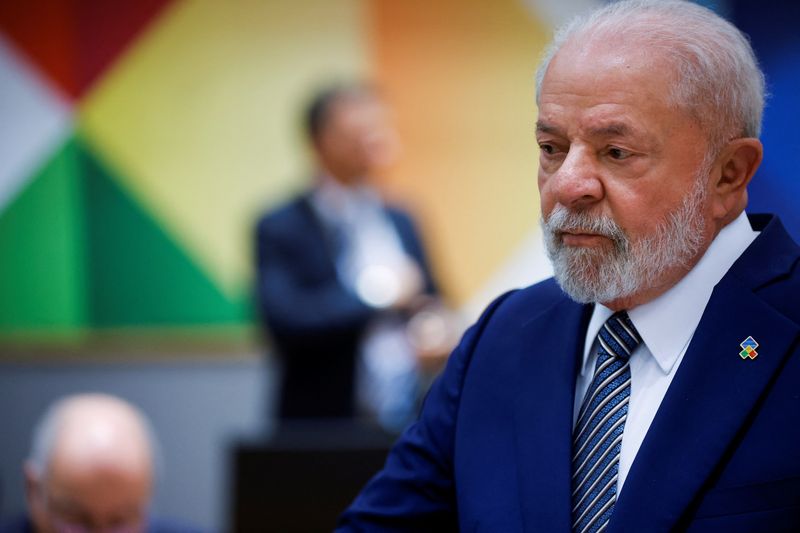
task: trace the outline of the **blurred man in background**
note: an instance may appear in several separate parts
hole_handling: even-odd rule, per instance
[[[154,483],[154,443],[152,433],[145,418],[135,407],[116,397],[102,394],[81,394],[63,398],[50,407],[35,430],[31,452],[24,468],[29,515],[0,527],[1,532],[78,533],[97,531],[167,533],[189,533],[192,529],[152,519],[148,516]]]
[[[449,346],[439,347],[444,337],[440,314],[428,312],[414,320],[412,330],[424,333],[409,336],[409,320],[436,300],[437,291],[420,238],[408,213],[386,204],[372,184],[377,172],[393,162],[399,144],[389,122],[387,109],[376,93],[363,85],[331,88],[317,94],[306,111],[306,126],[317,167],[313,188],[262,218],[256,228],[258,295],[262,316],[285,366],[280,408],[280,418],[348,418],[361,413],[371,414],[387,429],[400,429],[414,415],[418,396],[420,356],[429,361],[448,352]]]

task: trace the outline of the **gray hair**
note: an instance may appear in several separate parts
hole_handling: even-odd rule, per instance
[[[551,61],[564,44],[577,37],[596,38],[608,38],[618,36],[628,42],[650,47],[658,52],[674,66],[677,79],[669,97],[670,103],[687,111],[696,118],[707,133],[711,151],[716,153],[731,139],[743,137],[756,137],[760,135],[765,96],[765,80],[747,36],[730,23],[707,8],[684,0],[624,0],[603,7],[585,16],[576,18],[557,31],[552,43],[545,52],[536,75],[536,94],[539,101],[543,79]]]

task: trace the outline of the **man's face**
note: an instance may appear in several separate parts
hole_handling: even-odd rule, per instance
[[[601,43],[581,45],[568,42],[551,62],[541,87],[537,136],[540,152],[539,185],[545,232],[556,273],[571,277],[566,282],[577,283],[580,301],[597,301],[622,308],[644,303],[671,287],[695,264],[714,235],[704,203],[708,183],[707,140],[699,125],[688,114],[668,104],[668,90],[672,83],[672,69],[640,49],[608,46]],[[615,290],[597,290],[615,283]],[[638,276],[634,281],[615,278]],[[627,268],[618,268],[626,260]]]
[[[29,500],[32,517],[37,533],[89,533],[94,532],[137,533],[145,531],[147,510],[151,490],[151,476],[148,468],[131,464],[129,468],[118,465],[105,467],[97,464],[81,464],[60,461],[55,457],[45,477],[33,478],[29,475]]]
[[[395,154],[397,143],[396,135],[391,126],[386,108],[377,98],[370,95],[346,96],[331,104],[326,121],[316,142],[316,149],[321,163],[334,178],[343,183],[348,184],[359,182],[371,176],[373,172],[390,164]]]

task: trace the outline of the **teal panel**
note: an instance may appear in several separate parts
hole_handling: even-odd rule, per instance
[[[223,293],[172,237],[166,233],[149,212],[124,190],[115,179],[111,168],[94,155],[84,141],[81,160],[84,168],[86,217],[88,237],[89,309],[90,322],[98,327],[195,325],[202,324],[231,324],[246,321],[245,298],[235,302],[226,297]]]
[[[85,293],[84,242],[79,164],[75,140],[68,140],[37,173],[0,215],[0,335],[39,332],[50,334],[75,330],[83,325],[85,318]]]

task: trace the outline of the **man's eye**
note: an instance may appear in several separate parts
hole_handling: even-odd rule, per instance
[[[631,155],[629,151],[614,147],[610,147],[607,152],[609,156],[613,159],[617,160],[621,160],[625,159]]]
[[[552,144],[542,143],[540,144],[539,145],[540,149],[547,154],[553,154],[555,150],[555,149]]]

